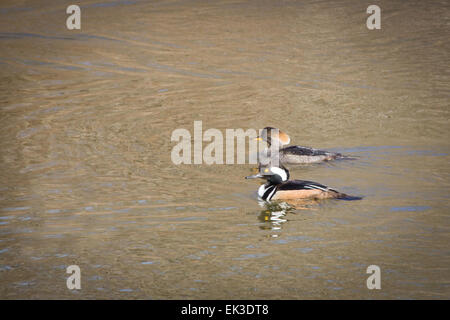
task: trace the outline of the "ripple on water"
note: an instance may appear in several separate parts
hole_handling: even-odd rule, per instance
[[[80,7],[93,7],[91,8],[100,7],[113,7],[123,5],[131,5],[137,3],[137,1],[129,0],[118,0],[116,1],[111,1],[95,3],[90,4],[82,6]]]
[[[424,211],[432,208],[429,206],[403,206],[401,207],[392,207],[391,206],[390,211],[396,212],[401,211]]]
[[[256,253],[254,254],[243,254],[239,257],[235,258],[232,259],[234,260],[240,260],[257,259],[262,258],[271,255],[268,253]]]
[[[30,286],[34,285],[34,282],[30,282],[24,281],[26,282],[17,282],[16,284],[19,286]]]
[[[0,271],[6,271],[14,269],[10,266],[8,265],[7,265],[0,265]]]
[[[272,243],[279,244],[285,244],[293,242],[305,242],[318,241],[322,241],[325,239],[321,238],[316,238],[308,236],[289,236],[284,239],[282,239],[272,240]]]
[[[62,211],[59,209],[50,209],[46,211],[47,213],[54,214],[60,213]]]
[[[8,213],[8,211],[12,212],[17,211],[22,211],[31,209],[32,208],[27,206],[25,207],[14,207],[2,208],[2,211],[7,211]]]

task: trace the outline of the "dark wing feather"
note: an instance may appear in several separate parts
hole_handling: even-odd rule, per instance
[[[326,186],[316,182],[300,180],[291,180],[286,182],[285,182],[278,186],[278,190],[307,190],[316,189],[326,191],[336,191]]]
[[[288,154],[296,155],[309,156],[340,156],[340,154],[312,148],[308,147],[296,146],[289,146],[284,148],[283,148],[279,151],[283,151],[283,153]]]

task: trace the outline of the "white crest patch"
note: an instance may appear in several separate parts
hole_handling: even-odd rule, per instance
[[[272,173],[279,175],[282,179],[282,181],[287,181],[287,175],[286,171],[278,167],[271,167],[270,169]]]

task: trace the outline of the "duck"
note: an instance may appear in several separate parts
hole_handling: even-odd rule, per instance
[[[285,132],[273,127],[265,127],[256,139],[257,140],[266,142],[267,146],[263,151],[259,153],[259,162],[266,165],[270,162],[279,163],[285,166],[300,164],[307,164],[316,163],[338,159],[352,159],[351,157],[345,156],[339,153],[316,149],[309,147],[293,145],[294,146],[287,146],[290,142],[290,137]]]
[[[277,167],[272,166],[268,167],[260,167],[259,171],[257,174],[245,177],[247,179],[261,178],[267,181],[258,188],[258,198],[264,201],[281,200],[315,199],[313,200],[326,199],[361,200],[361,197],[350,196],[346,194],[324,185],[316,182],[303,180],[289,180],[290,176],[289,170],[282,166]]]

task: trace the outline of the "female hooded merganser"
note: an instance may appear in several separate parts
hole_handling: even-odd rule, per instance
[[[359,200],[362,198],[350,196],[318,183],[310,181],[296,180],[289,180],[289,171],[283,167],[262,167],[257,174],[251,176],[247,176],[246,179],[259,178],[264,178],[267,182],[259,187],[258,192],[259,198],[266,201],[275,200],[315,199],[323,199],[332,198],[348,200]]]
[[[328,161],[340,158],[345,159],[343,158],[352,159],[349,157],[343,156],[342,154],[300,146],[294,146],[282,147],[290,143],[290,137],[285,133],[276,128],[270,127],[265,127],[261,132],[261,133],[257,140],[266,142],[268,146],[264,151],[260,153],[260,163],[268,164],[270,160],[278,160],[278,163],[283,165],[300,164],[315,163],[324,161]],[[276,154],[271,154],[271,150],[278,151],[278,158]]]

